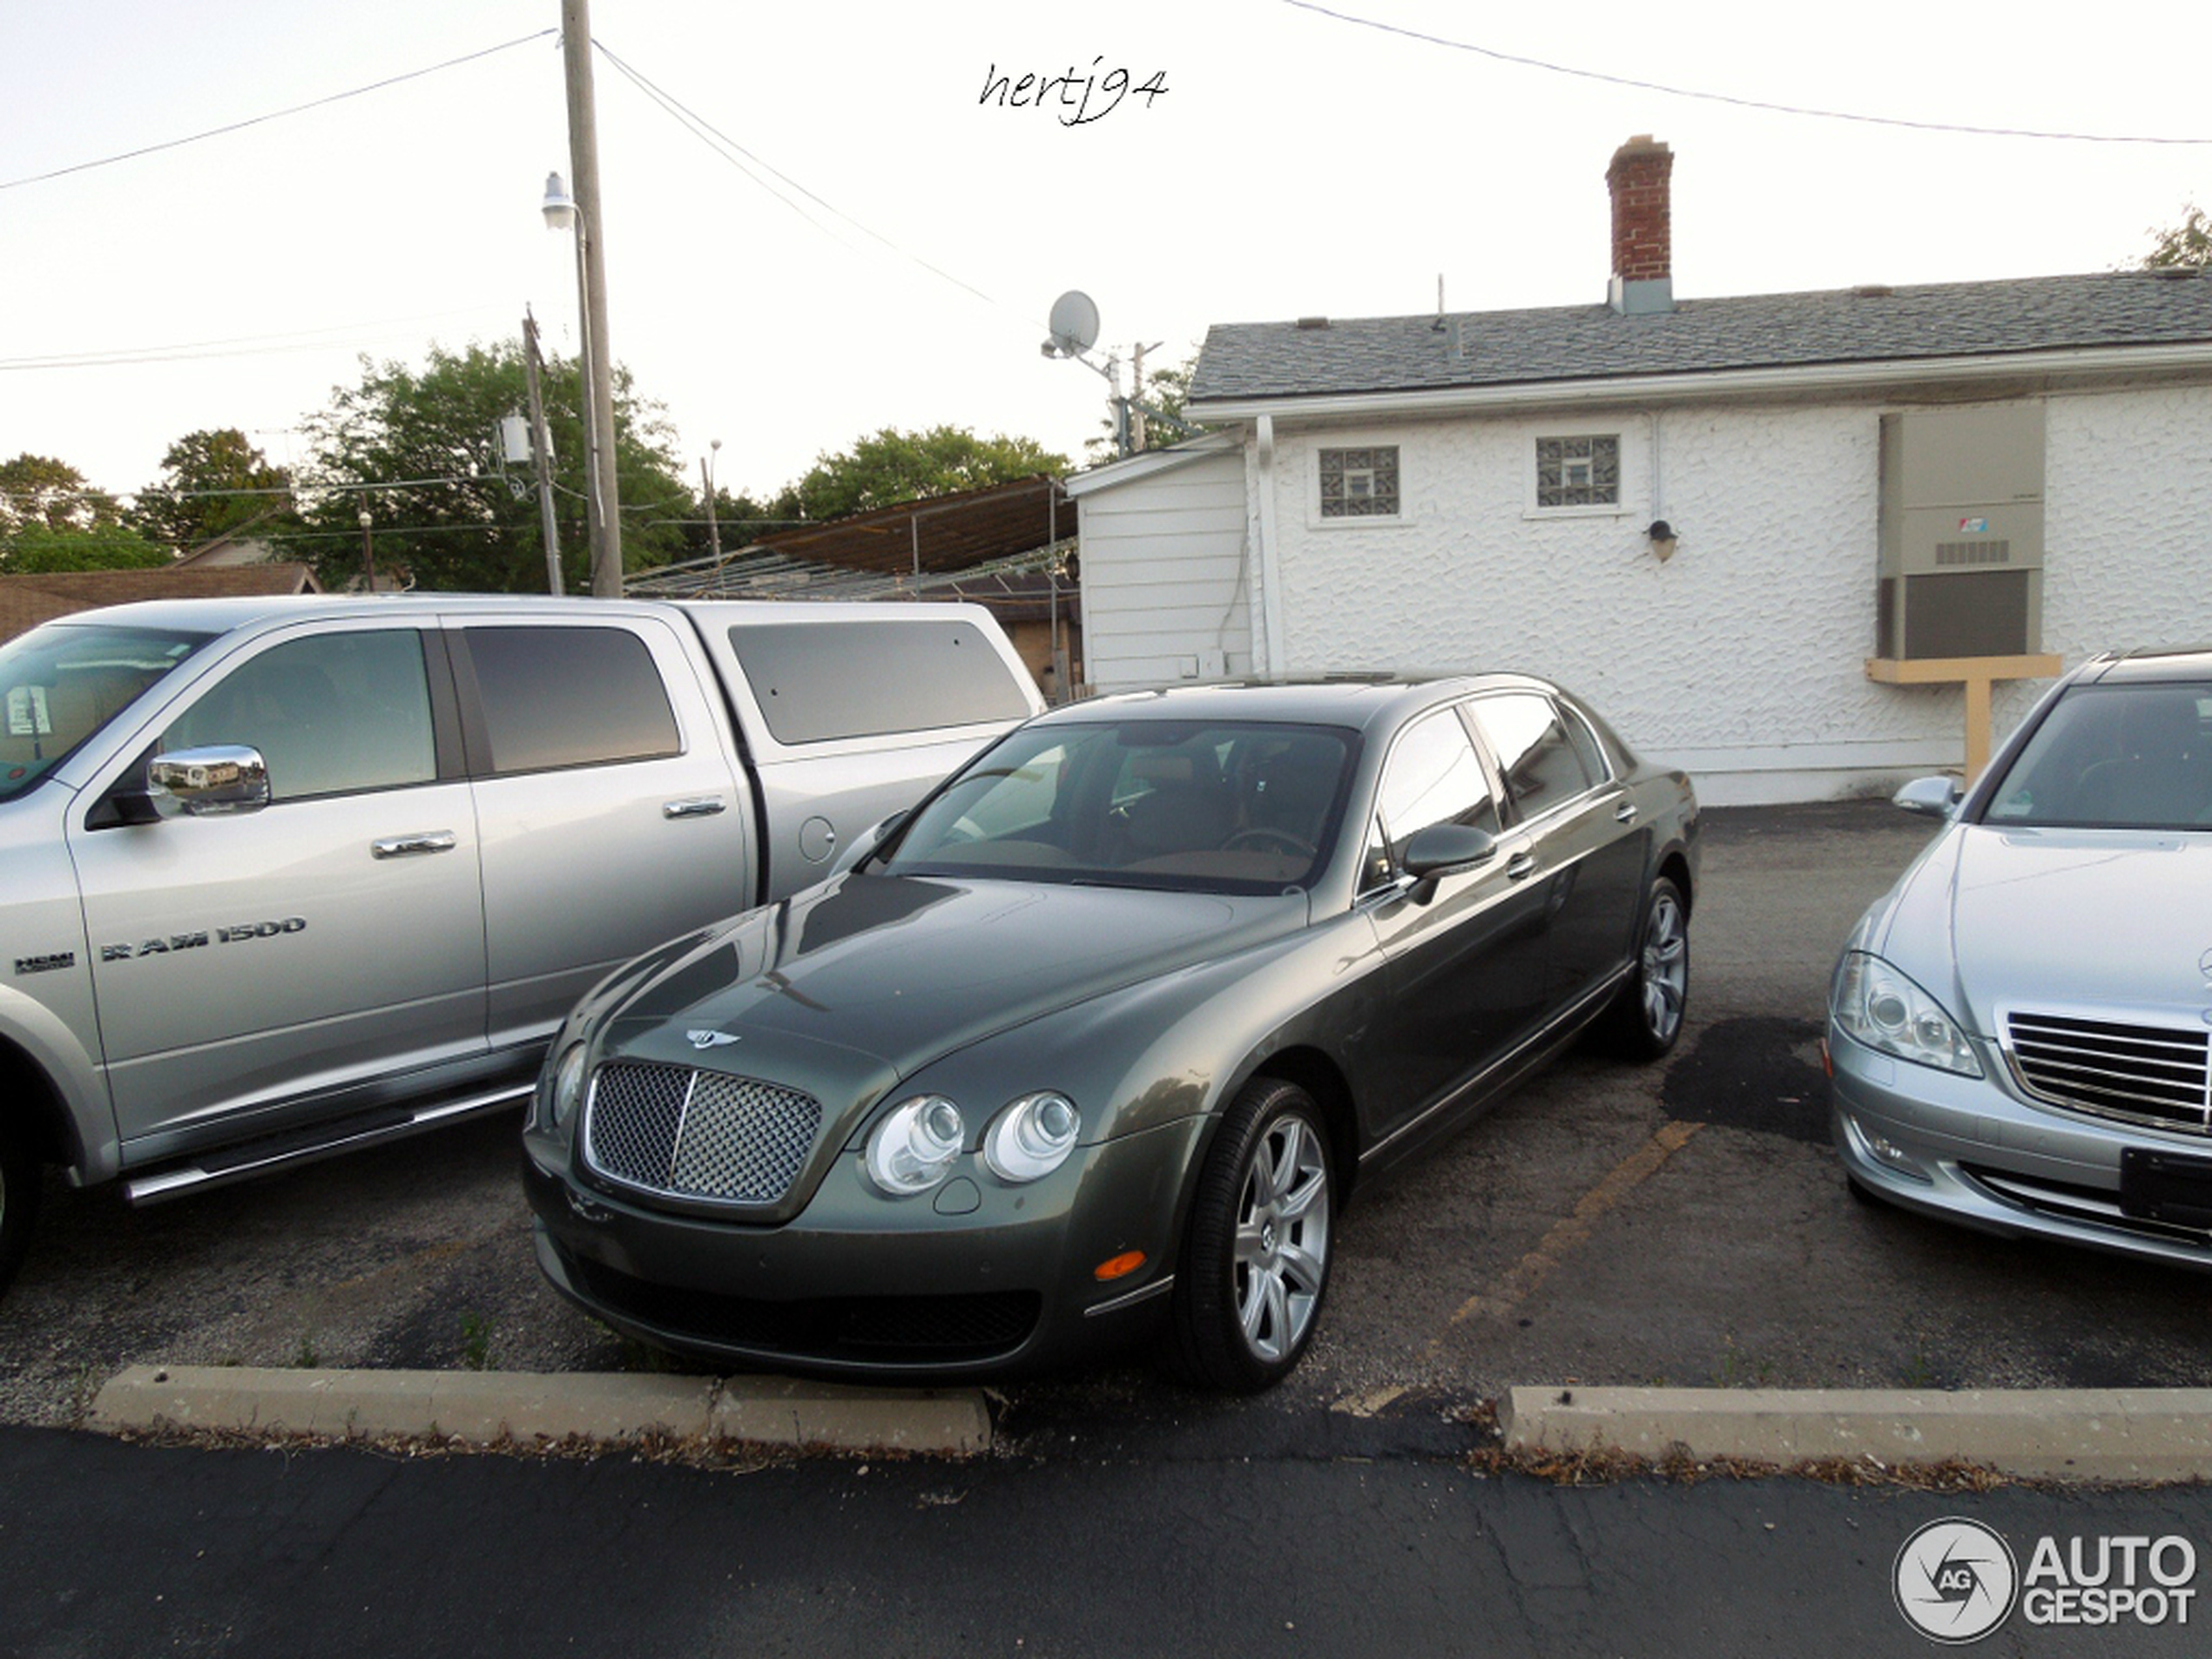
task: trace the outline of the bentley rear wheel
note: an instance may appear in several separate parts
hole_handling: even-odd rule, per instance
[[[1297,1366],[1318,1323],[1329,1275],[1335,1185],[1325,1121],[1312,1096],[1296,1084],[1262,1076],[1249,1083],[1228,1109],[1202,1172],[1177,1273],[1172,1317],[1170,1363],[1186,1380],[1225,1392],[1257,1393],[1279,1381]]]
[[[1602,1035],[1608,1047],[1626,1059],[1647,1061],[1661,1058],[1673,1049],[1683,1028],[1689,975],[1687,904],[1680,890],[1670,878],[1656,877],[1645,896],[1633,969],[1617,1000],[1602,1018]]]

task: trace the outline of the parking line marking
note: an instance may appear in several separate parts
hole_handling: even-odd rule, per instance
[[[1475,1314],[1507,1317],[1543,1283],[1565,1256],[1588,1238],[1596,1221],[1665,1163],[1697,1130],[1699,1124],[1671,1120],[1662,1124],[1645,1144],[1614,1168],[1508,1271],[1492,1291],[1470,1297],[1448,1319],[1446,1333]],[[1443,1345],[1441,1334],[1430,1346],[1432,1354]]]

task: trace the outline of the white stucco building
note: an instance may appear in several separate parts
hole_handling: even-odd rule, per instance
[[[1204,441],[1119,462],[1070,481],[1080,509],[1089,681],[1100,690],[1231,674],[1467,665],[1542,673],[1587,694],[1643,752],[1689,768],[1711,804],[1801,800],[1869,792],[1966,760],[1966,694],[1959,680],[1893,685],[1871,675],[1962,662],[1995,678],[1993,725],[2000,739],[2047,680],[2005,678],[2117,647],[2212,641],[2212,275],[2140,273],[1683,301],[1670,293],[1666,147],[1635,139],[1613,161],[1615,274],[1604,303],[1534,311],[1215,327],[1200,353],[1188,412],[1222,430]]]

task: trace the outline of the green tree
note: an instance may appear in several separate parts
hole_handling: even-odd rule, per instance
[[[165,567],[173,562],[171,553],[126,526],[114,522],[91,528],[66,527],[57,529],[35,520],[0,535],[0,576],[38,575],[59,572]]]
[[[114,497],[92,487],[77,469],[57,460],[26,453],[0,464],[0,575],[24,575],[91,570],[158,567],[170,563],[168,553],[124,525]]]
[[[924,431],[907,432],[888,428],[858,440],[848,452],[821,455],[794,488],[806,518],[827,519],[1011,482],[1037,475],[1065,473],[1069,461],[1027,438],[981,437],[965,428],[942,425]]]
[[[2182,219],[2175,226],[2153,231],[2153,249],[2141,259],[2141,267],[2147,269],[2177,268],[2202,270],[2212,266],[2212,219],[2195,204],[2186,206]]]
[[[269,536],[300,528],[291,509],[289,474],[277,467],[236,428],[192,431],[172,444],[163,457],[161,477],[138,493],[125,521],[149,540],[186,551],[247,528]]]
[[[334,388],[331,406],[307,421],[316,450],[312,475],[300,481],[303,496],[314,497],[297,544],[328,587],[341,586],[361,573],[365,554],[360,514],[368,512],[380,581],[404,568],[418,588],[443,590],[544,591],[547,577],[538,505],[529,466],[507,467],[499,457],[499,422],[527,407],[525,372],[519,342],[451,351],[433,347],[425,368],[364,361],[359,386]],[[695,501],[671,453],[657,408],[635,396],[627,372],[616,368],[617,454],[625,568],[633,572],[683,555]],[[553,451],[556,526],[567,591],[589,591],[585,457],[576,364],[557,359],[546,363],[542,382]]]
[[[120,516],[114,497],[93,489],[77,469],[57,459],[25,453],[0,464],[0,536],[35,523],[56,530],[74,529],[87,530],[118,523]]]

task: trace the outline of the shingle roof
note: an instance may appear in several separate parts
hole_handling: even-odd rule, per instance
[[[320,591],[309,569],[297,563],[228,567],[167,568],[0,577],[0,641],[10,638],[41,623],[96,607],[152,599],[257,596]]]
[[[1291,322],[1217,325],[1209,330],[1190,384],[1191,404],[1258,398],[1500,386],[1628,376],[1914,360],[2109,346],[2148,346],[2212,341],[2212,274],[2172,276],[2128,273],[1683,300],[1670,313],[1622,316],[1603,303],[1556,308],[1334,320],[1319,328]]]

